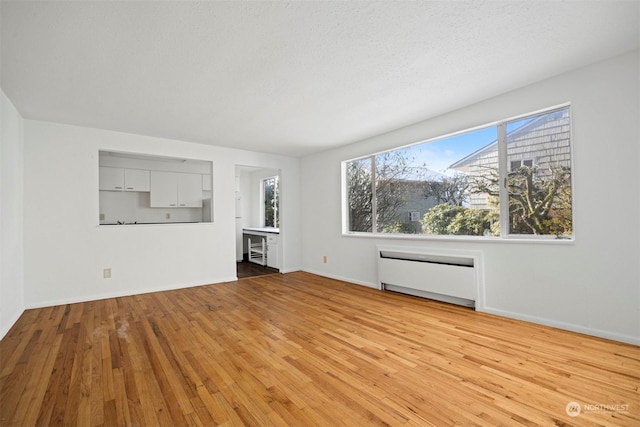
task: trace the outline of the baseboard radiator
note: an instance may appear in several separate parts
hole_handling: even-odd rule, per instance
[[[424,252],[419,250],[377,247],[378,257],[378,276],[380,289],[408,294],[475,308],[478,278],[478,259],[472,256],[444,254]]]

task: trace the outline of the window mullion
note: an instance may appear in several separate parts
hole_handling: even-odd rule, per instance
[[[506,127],[506,123],[503,122],[498,125],[498,156],[499,190],[500,222],[500,231],[501,237],[507,237],[509,234],[509,207],[508,178],[507,144]]]
[[[372,222],[371,220],[372,228],[372,233],[377,233],[377,208],[376,185],[377,180],[376,173],[376,155],[371,156],[371,189],[372,199],[371,203],[372,215]]]

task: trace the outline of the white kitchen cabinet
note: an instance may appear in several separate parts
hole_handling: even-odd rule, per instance
[[[99,169],[99,190],[116,191],[124,191],[124,168],[104,167],[100,166]]]
[[[202,177],[202,190],[205,191],[211,191],[212,189],[212,176],[209,174],[203,174]]]
[[[279,236],[274,234],[268,234],[266,243],[267,247],[267,266],[274,268],[279,269],[278,254],[278,248]]]
[[[125,191],[135,191],[146,192],[150,191],[150,171],[146,170],[132,169],[124,169],[124,183]]]
[[[150,193],[150,207],[202,207],[202,180],[200,174],[180,173],[156,171],[151,171]]]
[[[130,169],[113,167],[105,167],[101,166],[99,169],[99,189],[109,191],[139,191],[143,192],[150,191],[149,182],[149,171],[147,170]]]
[[[280,265],[278,253],[279,237],[279,233],[278,229],[272,228],[260,228],[248,227],[242,229],[243,236],[247,243],[248,257],[250,261],[271,267],[276,269],[280,269]]]
[[[202,180],[201,175],[197,174],[183,173],[178,174],[178,207],[202,207]]]
[[[151,171],[150,180],[150,207],[177,207],[178,200],[177,197],[178,187],[177,178],[177,174],[172,172]]]

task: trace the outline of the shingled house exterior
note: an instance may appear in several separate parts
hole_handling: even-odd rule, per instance
[[[548,113],[542,114],[526,121],[522,124],[515,122],[515,128],[510,131],[508,126],[506,138],[508,170],[512,171],[523,166],[536,168],[537,176],[543,179],[551,175],[552,168],[561,167],[571,168],[570,126],[569,108],[564,108]],[[498,172],[498,144],[497,140],[451,165],[450,169],[458,170],[472,177],[485,177]],[[477,209],[498,209],[491,203],[488,194],[470,194],[469,207]]]

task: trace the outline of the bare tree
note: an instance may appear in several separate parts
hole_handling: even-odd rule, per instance
[[[572,233],[571,196],[571,169],[563,166],[550,167],[544,170],[535,166],[531,167],[523,166],[509,172],[507,179],[507,185],[509,193],[509,229],[511,233],[520,234],[556,235],[568,234]],[[478,193],[485,193],[495,197],[499,197],[499,181],[497,169],[487,174],[475,177],[472,191]]]
[[[408,160],[401,151],[394,151],[375,155],[375,182],[372,183],[373,176],[372,169],[372,159],[368,158],[349,162],[347,168],[349,219],[349,230],[362,232],[381,231],[394,225],[398,220],[400,208],[406,204],[406,195],[409,187],[413,181],[409,179],[412,173]],[[375,215],[376,223],[376,230],[373,230],[373,215]],[[373,212],[373,197],[375,197],[376,213]]]
[[[457,173],[452,176],[443,176],[438,178],[425,181],[425,190],[424,194],[426,198],[432,197],[437,204],[447,203],[456,206],[461,206],[469,200],[469,190],[471,186],[471,182],[468,175],[461,173]]]
[[[413,170],[409,165],[409,161],[402,151],[393,151],[380,154],[376,156],[376,215],[377,231],[382,231],[388,227],[392,227],[398,220],[400,208],[406,205],[406,197],[412,182],[409,178]]]
[[[347,163],[347,181],[348,195],[349,217],[349,230],[357,232],[372,232],[372,182],[371,159],[363,159]]]

